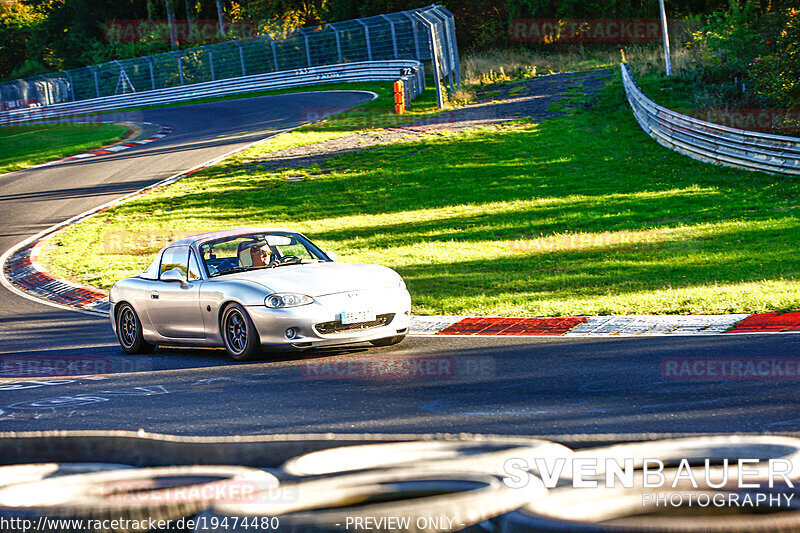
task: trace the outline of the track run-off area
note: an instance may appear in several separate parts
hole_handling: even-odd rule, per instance
[[[800,358],[800,335],[718,335],[601,338],[442,336],[410,337],[399,346],[377,349],[365,345],[275,354],[249,364],[232,363],[222,350],[162,349],[149,356],[126,356],[119,348],[108,319],[49,306],[2,288],[0,292],[0,366],[37,365],[54,370],[31,377],[0,374],[0,431],[110,429],[201,435],[326,432],[456,432],[532,435],[631,433],[677,434],[751,432],[790,432],[798,429],[797,363]],[[141,139],[150,139],[164,125],[172,128],[170,135],[122,151],[97,154],[0,176],[0,253],[54,225],[93,208],[305,122],[308,117],[336,113],[371,99],[365,92],[323,92],[253,98],[115,115],[115,120],[154,126],[142,129]],[[745,365],[770,362],[767,374],[720,377],[709,370],[732,361]]]

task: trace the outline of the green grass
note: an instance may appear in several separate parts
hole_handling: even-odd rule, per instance
[[[32,166],[83,152],[119,140],[128,132],[126,127],[114,124],[55,124],[51,125],[40,125],[5,127],[0,128],[0,174],[28,168]]]
[[[253,225],[283,225],[300,230],[345,261],[375,262],[396,268],[407,281],[417,314],[491,314],[517,316],[592,314],[757,312],[800,308],[800,183],[795,179],[723,168],[699,163],[657,145],[633,120],[616,73],[594,108],[570,107],[570,114],[536,124],[523,122],[456,133],[434,134],[422,140],[337,157],[321,167],[270,172],[245,170],[240,159],[232,160],[96,216],[61,233],[45,251],[44,261],[53,272],[103,287],[146,266],[158,247],[181,233]],[[310,134],[342,133],[348,127],[331,119]],[[300,175],[306,179],[289,183],[285,178]]]

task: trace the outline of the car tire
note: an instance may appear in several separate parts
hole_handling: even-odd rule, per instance
[[[134,308],[129,303],[124,303],[119,306],[116,315],[116,331],[118,340],[123,350],[128,354],[134,355],[152,352],[155,346],[145,340],[143,336],[141,322]]]
[[[244,307],[236,303],[232,303],[225,307],[220,321],[221,333],[226,350],[232,359],[239,362],[252,360],[257,355],[261,353],[260,339],[253,323]]]
[[[403,341],[406,335],[398,335],[396,336],[379,339],[369,341],[372,345],[378,347],[382,347],[394,345],[399,343]]]

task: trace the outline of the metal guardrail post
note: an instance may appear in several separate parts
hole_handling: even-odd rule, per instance
[[[64,73],[67,77],[69,81],[69,92],[71,97],[71,101],[75,102],[74,84],[73,79],[69,71],[64,71]]]
[[[306,50],[306,58],[308,67],[313,67],[312,63],[310,49],[309,38],[302,27],[297,30],[304,38]]]
[[[40,74],[38,77],[39,79],[33,84],[36,88],[37,100],[40,105],[47,105],[52,102],[49,102],[48,93],[47,89],[48,89],[46,81]]]
[[[156,86],[154,72],[154,65],[151,57],[149,56],[144,56],[148,63],[151,81],[152,90],[156,90]]]
[[[453,75],[454,65],[454,60],[452,48],[450,41],[449,30],[449,18],[439,10],[438,5],[426,11],[437,21],[437,27],[440,23],[443,29],[443,35],[440,34],[439,44],[444,46],[443,56],[446,60],[446,66],[445,66],[450,92],[451,95],[454,91]]]
[[[176,56],[178,61],[178,70],[180,78],[180,85],[183,86],[184,84],[184,79],[182,57],[180,53],[181,52],[175,51],[171,53]]]
[[[388,22],[390,26],[390,30],[392,37],[392,41],[394,58],[398,60],[398,50],[396,34],[394,23],[389,17],[384,14],[380,16]]]
[[[412,27],[412,31],[414,42],[414,47],[416,55],[415,58],[420,61],[422,61],[419,39],[417,31],[417,22],[413,15],[407,12],[403,12],[403,15],[409,19],[411,23]]]
[[[98,75],[95,66],[90,66],[86,68],[88,68],[91,70],[94,76],[94,80],[95,84],[96,94],[98,98],[102,95],[100,95],[99,82]]]
[[[432,61],[432,67],[437,94],[437,104],[440,109],[444,107],[444,100],[441,88],[441,59],[439,51],[437,49],[437,40],[436,23],[426,18],[424,13],[420,12],[416,12],[416,14],[427,27],[429,36],[429,44]]]
[[[448,34],[448,38],[451,55],[451,68],[452,68],[456,78],[456,85],[459,90],[461,87],[461,79],[460,60],[456,36],[454,15],[444,7],[440,6],[435,7],[442,15],[446,17],[446,26]]]
[[[233,40],[235,41],[231,41],[238,47],[241,65],[242,76],[247,76],[246,71],[244,55],[242,46],[241,45],[237,40]]]
[[[372,62],[372,53],[370,35],[368,26],[362,20],[358,19],[357,22],[363,27],[365,34],[366,45],[368,56],[368,60]]]
[[[206,51],[209,57],[209,61],[211,80],[215,81],[216,77],[215,76],[215,72],[213,58],[213,54],[211,50],[206,46],[201,47]]]
[[[278,59],[275,41],[268,35],[264,35],[263,38],[264,37],[270,41],[273,55],[274,71],[279,71],[279,68]]]
[[[337,50],[337,54],[339,63],[342,63],[343,59],[342,58],[342,53],[340,37],[339,32],[333,24],[326,25],[331,28],[334,32],[336,42]]]

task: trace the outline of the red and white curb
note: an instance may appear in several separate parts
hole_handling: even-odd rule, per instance
[[[709,335],[736,333],[765,333],[800,332],[800,312],[776,313],[711,315],[635,315],[513,318],[502,317],[426,316],[412,316],[409,334],[415,336],[511,336],[618,337]],[[39,251],[45,242],[62,230],[114,206],[122,204],[150,191],[168,185],[269,139],[275,135],[261,139],[81,214],[48,229],[12,247],[0,257],[0,262],[3,266],[0,284],[22,297],[55,307],[103,316],[107,315],[109,308],[106,292],[96,288],[78,285],[51,275],[38,261]],[[157,134],[145,140],[126,143],[44,164],[39,167],[60,162],[109,154],[158,140],[171,132],[172,128],[163,125]]]
[[[150,126],[160,126],[158,132],[154,135],[146,139],[122,143],[98,149],[93,150],[80,154],[45,163],[33,168],[38,168],[70,161],[84,159],[121,152],[133,148],[151,143],[160,139],[168,135],[173,132],[173,128],[170,126],[161,125],[145,122],[139,124]]]
[[[784,313],[736,314],[716,315],[633,315],[523,318],[440,316],[412,316],[410,334],[421,336],[553,336],[576,337],[623,337],[713,335],[736,333],[763,333],[800,332],[800,312]]]

